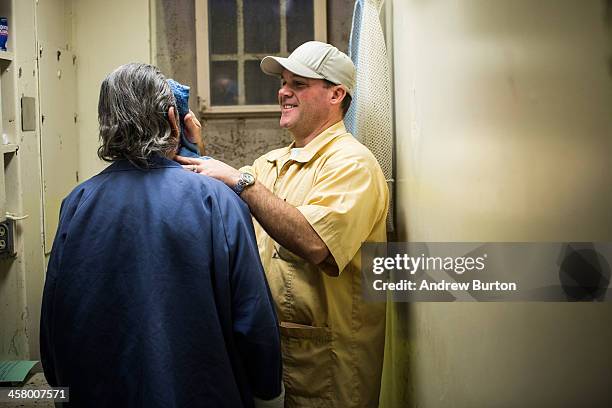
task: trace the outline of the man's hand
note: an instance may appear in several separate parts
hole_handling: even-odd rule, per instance
[[[232,167],[220,161],[212,159],[202,160],[204,159],[190,158],[176,155],[175,160],[183,165],[183,167],[187,170],[206,175],[217,179],[221,181],[231,188],[235,186],[238,182],[240,177],[240,172]]]
[[[202,127],[195,114],[191,110],[184,116],[185,130],[186,136],[188,140],[198,146],[198,149],[201,155],[205,155],[205,146],[203,142],[202,133]],[[178,123],[174,107],[170,107],[168,112],[168,116],[173,132],[179,132]]]
[[[185,126],[186,136],[189,141],[197,145],[201,155],[205,155],[205,146],[203,141],[202,132],[202,127],[200,123],[193,112],[190,110],[185,116],[184,120]]]
[[[168,111],[168,118],[171,128],[173,136],[174,137],[178,140],[180,137],[180,132],[179,123],[176,117],[175,111],[174,107],[171,106]]]

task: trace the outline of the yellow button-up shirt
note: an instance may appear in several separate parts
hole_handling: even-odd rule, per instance
[[[386,217],[388,209],[388,188],[380,166],[370,151],[347,132],[342,121],[324,131],[292,157],[291,146],[275,150],[257,159],[253,166],[257,179],[276,195],[298,209],[328,247],[336,265],[324,264],[318,267],[309,263],[278,244],[255,222],[259,251],[278,313],[281,332],[287,407],[377,407],[383,358],[385,319],[385,304],[367,303],[362,299],[360,246],[364,241],[386,242]]]

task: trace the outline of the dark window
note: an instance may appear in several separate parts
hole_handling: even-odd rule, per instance
[[[235,0],[209,0],[209,30],[210,52],[213,54],[232,54],[237,52],[237,13]]]
[[[210,100],[211,106],[252,105],[276,105],[279,86],[278,78],[267,76],[260,71],[259,65],[262,58],[267,55],[287,56],[299,45],[314,38],[315,0],[208,0],[208,30],[209,50]]]
[[[213,105],[236,105],[238,101],[237,61],[215,61],[211,63],[211,96]]]
[[[252,105],[269,104],[277,104],[277,95],[280,83],[278,78],[264,74],[261,70],[259,61],[245,61],[245,76],[246,98],[246,104]]]
[[[280,5],[279,0],[244,0],[244,40],[246,53],[266,53],[275,54],[280,52]]]

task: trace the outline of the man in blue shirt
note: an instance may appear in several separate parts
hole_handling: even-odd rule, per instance
[[[282,406],[282,374],[278,325],[259,257],[249,210],[236,194],[220,182],[186,171],[171,159],[176,152],[179,138],[175,99],[164,77],[157,68],[142,64],[129,64],[120,67],[108,76],[100,88],[99,113],[101,146],[97,155],[113,163],[105,170],[75,188],[64,200],[45,282],[41,321],[41,355],[46,378],[52,386],[70,387],[70,407],[227,407]]]

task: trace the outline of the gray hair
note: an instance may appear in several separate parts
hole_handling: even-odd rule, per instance
[[[104,161],[128,160],[138,167],[148,167],[148,159],[153,155],[169,157],[177,151],[179,136],[173,133],[167,114],[169,108],[173,106],[177,116],[176,100],[164,76],[158,68],[147,64],[131,63],[119,67],[105,78],[101,86],[98,106],[99,134],[101,145],[98,150],[98,156]]]

